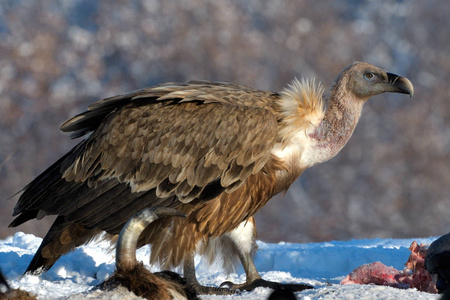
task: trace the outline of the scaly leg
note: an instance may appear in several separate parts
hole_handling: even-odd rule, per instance
[[[232,290],[252,290],[257,287],[267,287],[273,289],[284,289],[294,291],[300,291],[313,288],[312,286],[305,284],[285,284],[269,281],[262,279],[257,270],[253,260],[253,252],[256,247],[255,238],[256,237],[255,222],[253,216],[246,221],[243,222],[235,229],[226,235],[233,244],[238,254],[246,274],[246,282],[241,284],[235,284],[228,281],[221,284],[222,288],[226,287]]]
[[[196,275],[194,259],[194,253],[185,256],[184,263],[184,276],[188,284],[192,286],[196,290],[198,294],[215,295],[213,294],[220,295],[225,295],[236,294],[237,292],[233,290],[226,288],[206,286],[201,285],[197,280]]]

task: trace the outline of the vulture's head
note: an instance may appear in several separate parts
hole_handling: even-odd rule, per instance
[[[406,78],[390,73],[389,73],[382,69],[365,62],[355,62],[343,71],[341,77],[347,79],[347,90],[354,94],[358,98],[365,101],[374,96],[385,92],[409,94],[412,98],[414,91],[412,83]]]

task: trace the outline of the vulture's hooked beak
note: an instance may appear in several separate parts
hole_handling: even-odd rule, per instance
[[[395,88],[395,92],[407,94],[411,95],[410,96],[410,98],[413,96],[414,92],[414,88],[411,82],[407,78],[399,76],[395,74],[389,73],[387,73],[388,78],[388,82]]]

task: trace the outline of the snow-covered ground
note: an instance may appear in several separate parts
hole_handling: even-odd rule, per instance
[[[370,240],[337,241],[321,243],[295,244],[287,243],[270,244],[258,241],[259,249],[255,258],[256,265],[264,279],[282,282],[299,282],[311,284],[315,289],[297,293],[297,299],[439,299],[438,295],[418,291],[414,289],[402,290],[394,288],[370,285],[339,285],[340,280],[357,267],[363,264],[378,261],[401,270],[403,269],[410,253],[408,249],[413,239],[374,239]],[[0,242],[0,268],[13,287],[32,292],[40,299],[85,299],[87,291],[108,277],[114,271],[114,253],[106,242],[94,242],[62,257],[51,270],[40,276],[21,276],[41,242],[41,238],[20,232]],[[236,282],[246,280],[242,268],[229,275],[224,274],[219,266],[207,266],[198,258],[197,270],[199,281],[204,284],[217,286],[224,281],[230,280]],[[259,288],[253,291],[231,296],[202,296],[201,299],[263,299],[271,293],[269,289]],[[150,249],[145,247],[138,250],[138,260],[147,261]],[[416,242],[430,244],[436,238],[417,238]],[[157,271],[156,267],[151,269]]]

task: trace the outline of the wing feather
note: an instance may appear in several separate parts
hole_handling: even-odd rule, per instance
[[[224,189],[236,182],[243,182],[248,175],[257,171],[255,167],[261,168],[268,157],[276,139],[277,127],[275,118],[271,111],[264,108],[215,103],[201,104],[188,102],[166,105],[161,103],[145,106],[129,106],[108,117],[107,121],[90,137],[86,150],[63,177],[69,179],[82,180],[88,177],[93,168],[85,163],[92,161],[99,164],[103,171],[102,178],[116,178],[120,181],[129,183],[134,192],[146,191],[155,188],[161,197],[175,196],[182,197],[187,201],[193,200],[197,194],[197,190],[191,195],[186,195],[188,188],[181,188],[182,194],[177,195],[177,188],[182,181],[191,186],[203,188],[212,181],[221,178],[221,184]],[[156,133],[154,137],[148,138],[149,133]],[[138,120],[143,125],[139,127],[135,125]],[[179,120],[190,120],[187,122],[179,122]],[[99,151],[102,151],[98,161]]]
[[[272,107],[273,98],[279,95],[224,83],[194,82],[183,84],[167,84],[101,100],[89,106],[87,111],[65,122],[61,127],[63,131],[79,133],[93,131],[80,148],[51,168],[52,180],[48,181],[45,176],[25,189],[27,196],[20,199],[15,214],[25,213],[31,218],[42,212],[49,214],[64,214],[69,222],[79,222],[88,228],[100,228],[104,230],[114,230],[127,221],[138,209],[163,203],[174,206],[190,202],[196,199],[207,200],[217,196],[222,192],[231,192],[239,188],[249,175],[260,171],[267,161],[277,138],[278,126]],[[31,196],[27,190],[37,190],[37,182],[50,186],[51,191],[39,191],[39,196]]]

